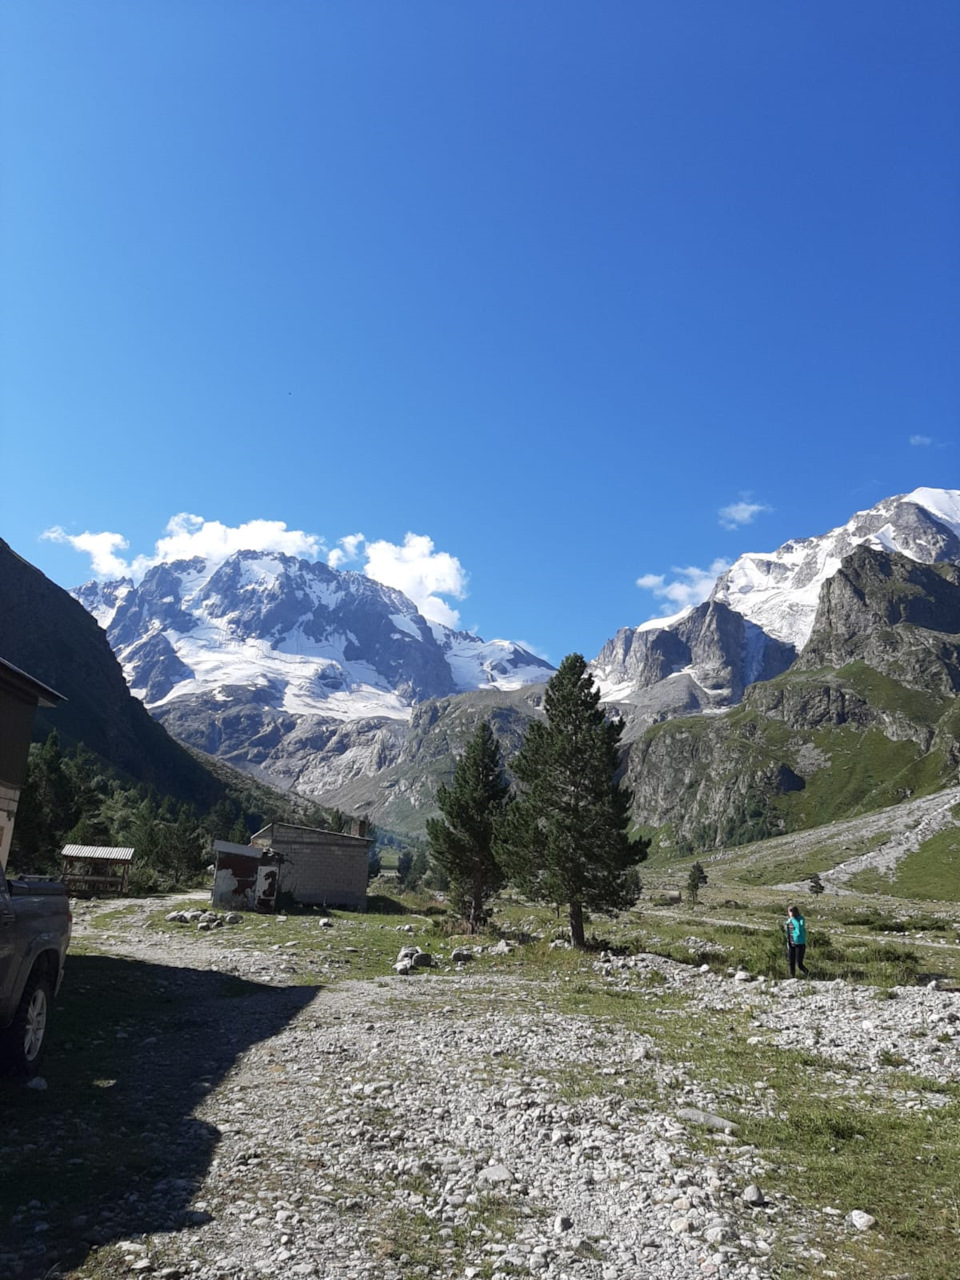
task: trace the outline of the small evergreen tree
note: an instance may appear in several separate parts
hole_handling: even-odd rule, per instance
[[[413,863],[413,853],[408,849],[404,849],[398,854],[397,861],[396,871],[398,883],[405,888]]]
[[[699,891],[700,887],[706,885],[708,881],[708,877],[701,863],[698,861],[691,866],[687,882],[689,899],[693,906],[697,904]]]
[[[423,847],[418,847],[415,853],[412,857],[405,883],[406,888],[414,890],[420,886],[429,869],[428,855]]]
[[[810,893],[817,896],[821,894],[825,891],[825,887],[818,872],[808,877],[808,888]]]
[[[445,875],[454,907],[469,923],[472,932],[483,926],[487,914],[486,905],[504,883],[504,876],[494,851],[495,826],[502,814],[509,792],[499,745],[487,721],[482,721],[457,764],[451,787],[439,786],[436,803],[443,817],[429,818],[426,825],[432,858]]]
[[[368,857],[368,883],[376,878],[381,874],[382,866],[380,850],[374,845],[371,845]]]
[[[630,792],[619,784],[621,720],[608,720],[599,703],[600,696],[581,654],[569,654],[547,686],[544,698],[545,720],[533,722],[512,765],[520,793],[500,824],[498,851],[511,878],[528,897],[567,906],[571,937],[575,947],[585,945],[583,909],[605,912],[625,908],[634,900],[628,871],[647,856],[648,841],[628,839]]]

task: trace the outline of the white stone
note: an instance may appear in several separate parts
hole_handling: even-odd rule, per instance
[[[860,1231],[867,1231],[874,1227],[876,1223],[876,1219],[867,1212],[860,1210],[854,1210],[847,1214],[845,1221],[847,1224]]]

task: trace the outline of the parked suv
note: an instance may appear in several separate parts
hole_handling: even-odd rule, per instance
[[[38,1068],[46,1046],[53,1000],[62,979],[64,960],[71,933],[72,918],[65,887],[62,882],[36,877],[25,877],[9,880],[0,870],[0,1056],[6,1066],[19,1074],[32,1075]]]

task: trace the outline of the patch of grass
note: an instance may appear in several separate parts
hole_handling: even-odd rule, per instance
[[[897,713],[921,725],[932,725],[936,723],[950,704],[949,699],[910,688],[872,668],[862,661],[857,661],[838,670],[838,677],[863,697],[871,707]]]
[[[957,1241],[957,1206],[960,1201],[960,1106],[954,1103],[939,1109],[933,1124],[924,1113],[900,1111],[893,1107],[872,1111],[844,1100],[780,1097],[781,1112],[774,1117],[744,1118],[742,1136],[763,1150],[777,1151],[780,1162],[770,1179],[811,1207],[829,1203],[846,1212],[854,1208],[864,1209],[878,1219],[880,1237],[840,1245],[839,1253],[849,1261],[834,1266],[843,1275],[856,1274],[878,1280],[902,1273],[914,1280],[940,1280],[955,1272]],[[785,1164],[801,1164],[803,1173],[794,1180],[786,1173]]]
[[[495,1239],[502,1244],[509,1244],[515,1236],[520,1214],[516,1207],[496,1196],[482,1196],[470,1209],[467,1223],[450,1228],[445,1223],[422,1210],[393,1205],[379,1224],[379,1235],[374,1250],[377,1257],[399,1269],[404,1279],[437,1273],[460,1275],[470,1259],[478,1267],[477,1280],[489,1280],[495,1269],[495,1260],[479,1258],[479,1242]],[[479,1237],[470,1235],[478,1230]]]
[[[784,1050],[763,1039],[750,1045],[749,1012],[698,1012],[695,1029],[681,1013],[639,1000],[621,1001],[598,989],[589,997],[589,1014],[610,1025],[651,1035],[663,1060],[700,1081],[709,1081],[716,1112],[740,1125],[738,1140],[754,1145],[770,1162],[764,1189],[790,1197],[800,1208],[817,1212],[827,1203],[846,1213],[857,1207],[876,1216],[880,1230],[860,1238],[820,1239],[819,1247],[829,1254],[826,1263],[815,1263],[792,1254],[777,1274],[819,1276],[823,1267],[876,1280],[907,1274],[914,1280],[940,1280],[954,1273],[960,1201],[960,1100],[938,1108],[931,1122],[930,1112],[900,1110],[896,1104],[857,1097],[848,1072],[807,1050]],[[612,1085],[609,1078],[574,1071],[563,1084],[573,1098]],[[907,1075],[892,1079],[892,1086],[923,1092],[929,1082]],[[687,1141],[712,1151],[709,1136],[691,1129]],[[665,1086],[660,1105],[677,1105],[677,1099]],[[960,1094],[954,1085],[947,1096]]]
[[[130,921],[141,910],[137,904],[128,904],[98,913],[90,919],[89,927],[98,932],[105,932]]]
[[[883,1049],[878,1055],[877,1061],[881,1065],[894,1068],[903,1067],[908,1060],[901,1055],[891,1050]]]
[[[960,902],[960,828],[952,827],[937,833],[922,843],[917,850],[906,855],[897,865],[892,879],[886,879],[886,892],[902,897],[920,900],[932,900]]]

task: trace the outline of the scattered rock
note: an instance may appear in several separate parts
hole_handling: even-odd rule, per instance
[[[677,1114],[679,1118],[693,1124],[713,1129],[728,1134],[737,1133],[738,1127],[736,1123],[724,1118],[697,1108],[685,1108],[678,1109]]]
[[[844,1220],[846,1224],[859,1231],[867,1231],[873,1228],[876,1223],[876,1219],[867,1212],[860,1210],[854,1210],[847,1214]]]

